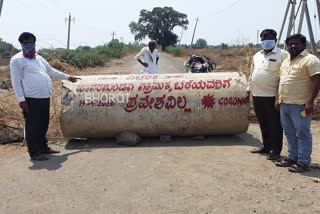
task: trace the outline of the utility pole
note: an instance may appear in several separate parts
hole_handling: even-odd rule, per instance
[[[0,17],[1,15],[3,3],[4,0],[0,0]]]
[[[318,14],[318,23],[320,27],[320,1],[318,0],[316,0],[316,6]]]
[[[179,44],[180,46],[182,38],[183,34],[183,30],[181,33],[181,35],[179,41],[178,45]]]
[[[68,51],[70,48],[70,38],[71,26],[71,22],[72,20],[75,21],[75,18],[72,19],[71,17],[71,13],[69,13],[69,17],[64,20],[67,21],[68,21],[68,32],[67,47]]]
[[[288,0],[288,2],[284,18],[280,32],[278,39],[278,42],[280,42],[284,27],[287,20],[288,18],[289,20],[288,26],[287,37],[290,36],[295,25],[295,21],[298,14],[300,11],[300,17],[298,29],[297,33],[301,32],[304,19],[305,17],[307,24],[307,26],[309,34],[310,42],[313,54],[317,56],[317,53],[316,44],[312,27],[311,21],[307,0],[300,0],[300,2],[297,12],[295,9],[297,2],[297,0]],[[318,13],[318,17],[320,21],[319,15],[320,17],[320,0],[315,0],[316,2]],[[291,12],[290,16],[288,16],[289,14],[290,8],[291,6]]]
[[[259,44],[260,42],[260,33],[258,29],[257,32],[257,40],[256,44]]]
[[[197,26],[199,19],[199,17],[197,17],[195,25],[193,34],[191,43],[190,48],[192,48],[194,38]]]
[[[314,22],[315,36],[315,40],[317,43],[317,16],[315,11],[314,16]]]
[[[315,3],[315,12],[314,16],[315,22],[315,32],[317,32],[317,26],[316,28],[317,19],[318,17],[318,23],[320,28],[320,1],[318,0],[316,0]],[[317,39],[317,33],[316,35],[316,41]]]
[[[111,35],[112,35],[112,42],[115,38],[116,33],[113,31]]]

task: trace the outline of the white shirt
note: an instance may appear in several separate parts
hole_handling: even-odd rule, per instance
[[[158,74],[159,72],[159,67],[156,63],[156,59],[159,57],[159,53],[158,50],[154,49],[154,50],[151,54],[149,47],[143,47],[140,52],[135,56],[135,59],[139,59],[143,61],[144,63],[148,63],[149,66],[143,68],[144,73],[149,74]]]
[[[25,101],[25,98],[49,98],[52,93],[52,82],[50,76],[59,79],[63,79],[67,80],[69,77],[69,75],[63,73],[51,67],[49,63],[42,57],[36,54],[36,59],[29,59],[24,57],[21,51],[11,58],[10,65],[10,72],[12,84],[17,98],[19,102]]]
[[[274,97],[277,95],[279,82],[280,78],[280,67],[283,61],[289,56],[288,52],[279,48],[275,47],[271,52],[265,54],[264,50],[259,51],[253,56],[253,60],[251,68],[251,73],[249,78],[248,83],[247,91],[251,91],[253,96],[270,97]]]

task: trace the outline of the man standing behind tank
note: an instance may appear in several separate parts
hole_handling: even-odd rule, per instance
[[[79,78],[67,75],[51,67],[49,64],[44,58],[37,54],[35,46],[36,38],[32,33],[24,32],[18,38],[23,50],[11,58],[10,65],[10,72],[12,84],[20,107],[22,109],[25,119],[26,140],[29,154],[32,160],[41,161],[49,160],[44,154],[48,154],[59,153],[47,146],[47,142],[46,135],[49,123],[50,99],[52,92],[52,82],[50,76],[59,79],[68,80],[75,83]]]
[[[310,170],[312,147],[312,136],[310,128],[312,118],[312,114],[314,110],[314,102],[316,97],[319,92],[320,84],[320,59],[306,51],[306,37],[300,34],[296,34],[288,37],[285,41],[289,51],[290,55],[283,63],[281,67],[281,71],[279,89],[279,96],[276,104],[280,104],[281,123],[283,127],[288,143],[288,158],[276,163],[277,166],[284,167],[288,167],[289,172],[299,173]]]
[[[135,57],[142,66],[144,66],[143,70],[144,74],[159,74],[159,67],[158,63],[159,59],[159,53],[157,49],[156,48],[157,44],[155,40],[154,42],[153,40],[148,43],[148,47],[145,47],[141,49],[141,50]]]
[[[268,160],[277,160],[281,158],[280,154],[282,149],[283,131],[281,125],[279,111],[275,108],[275,104],[279,83],[280,67],[283,61],[288,57],[288,53],[286,51],[276,47],[277,37],[276,31],[272,29],[265,29],[260,34],[262,50],[258,52],[254,55],[246,94],[248,101],[252,93],[253,106],[260,126],[260,129],[262,134],[263,146],[250,152],[255,153],[266,154]]]

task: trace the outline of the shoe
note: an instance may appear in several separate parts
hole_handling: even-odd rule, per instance
[[[308,165],[303,164],[299,163],[296,163],[294,164],[288,168],[289,173],[290,172],[297,173],[307,172],[305,171],[310,171],[310,166]]]
[[[257,149],[255,149],[250,152],[252,153],[267,154],[271,153],[270,152],[270,150],[268,150],[263,147]]]
[[[31,160],[38,161],[45,161],[50,159],[42,154],[38,154],[38,155],[31,156]]]
[[[269,160],[280,160],[281,159],[281,155],[279,154],[272,153],[269,155],[268,156],[266,159]]]
[[[296,164],[296,161],[294,161],[288,158],[286,158],[280,161],[275,162],[275,165],[279,167],[290,167],[295,164]]]
[[[48,150],[47,148],[46,150],[41,153],[43,154],[55,154],[60,153],[60,151],[54,150],[49,147],[48,146]]]

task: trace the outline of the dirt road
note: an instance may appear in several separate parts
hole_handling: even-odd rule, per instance
[[[182,214],[237,213],[305,213],[312,214],[320,213],[320,183],[316,183],[320,177],[320,169],[315,169],[302,175],[289,173],[286,169],[275,167],[271,161],[266,161],[265,156],[254,155],[249,152],[253,147],[260,145],[260,136],[259,127],[255,124],[251,124],[247,133],[238,136],[210,137],[202,141],[195,141],[188,138],[175,138],[169,143],[162,143],[156,138],[145,138],[142,144],[136,147],[125,147],[116,145],[113,140],[98,140],[83,142],[52,142],[54,148],[62,150],[61,154],[51,156],[48,162],[30,162],[25,148],[18,145],[6,145],[0,147],[0,187],[1,191],[0,206],[0,213],[117,213],[122,214],[135,213],[139,214],[174,213]],[[141,66],[130,57],[111,62],[108,67],[87,70],[83,73],[99,74],[104,73],[139,73]],[[183,72],[183,59],[175,58],[162,54],[160,60],[161,72],[166,73]],[[314,148],[313,158],[315,163],[320,163],[320,148],[319,144],[320,136],[319,122],[313,122]]]

